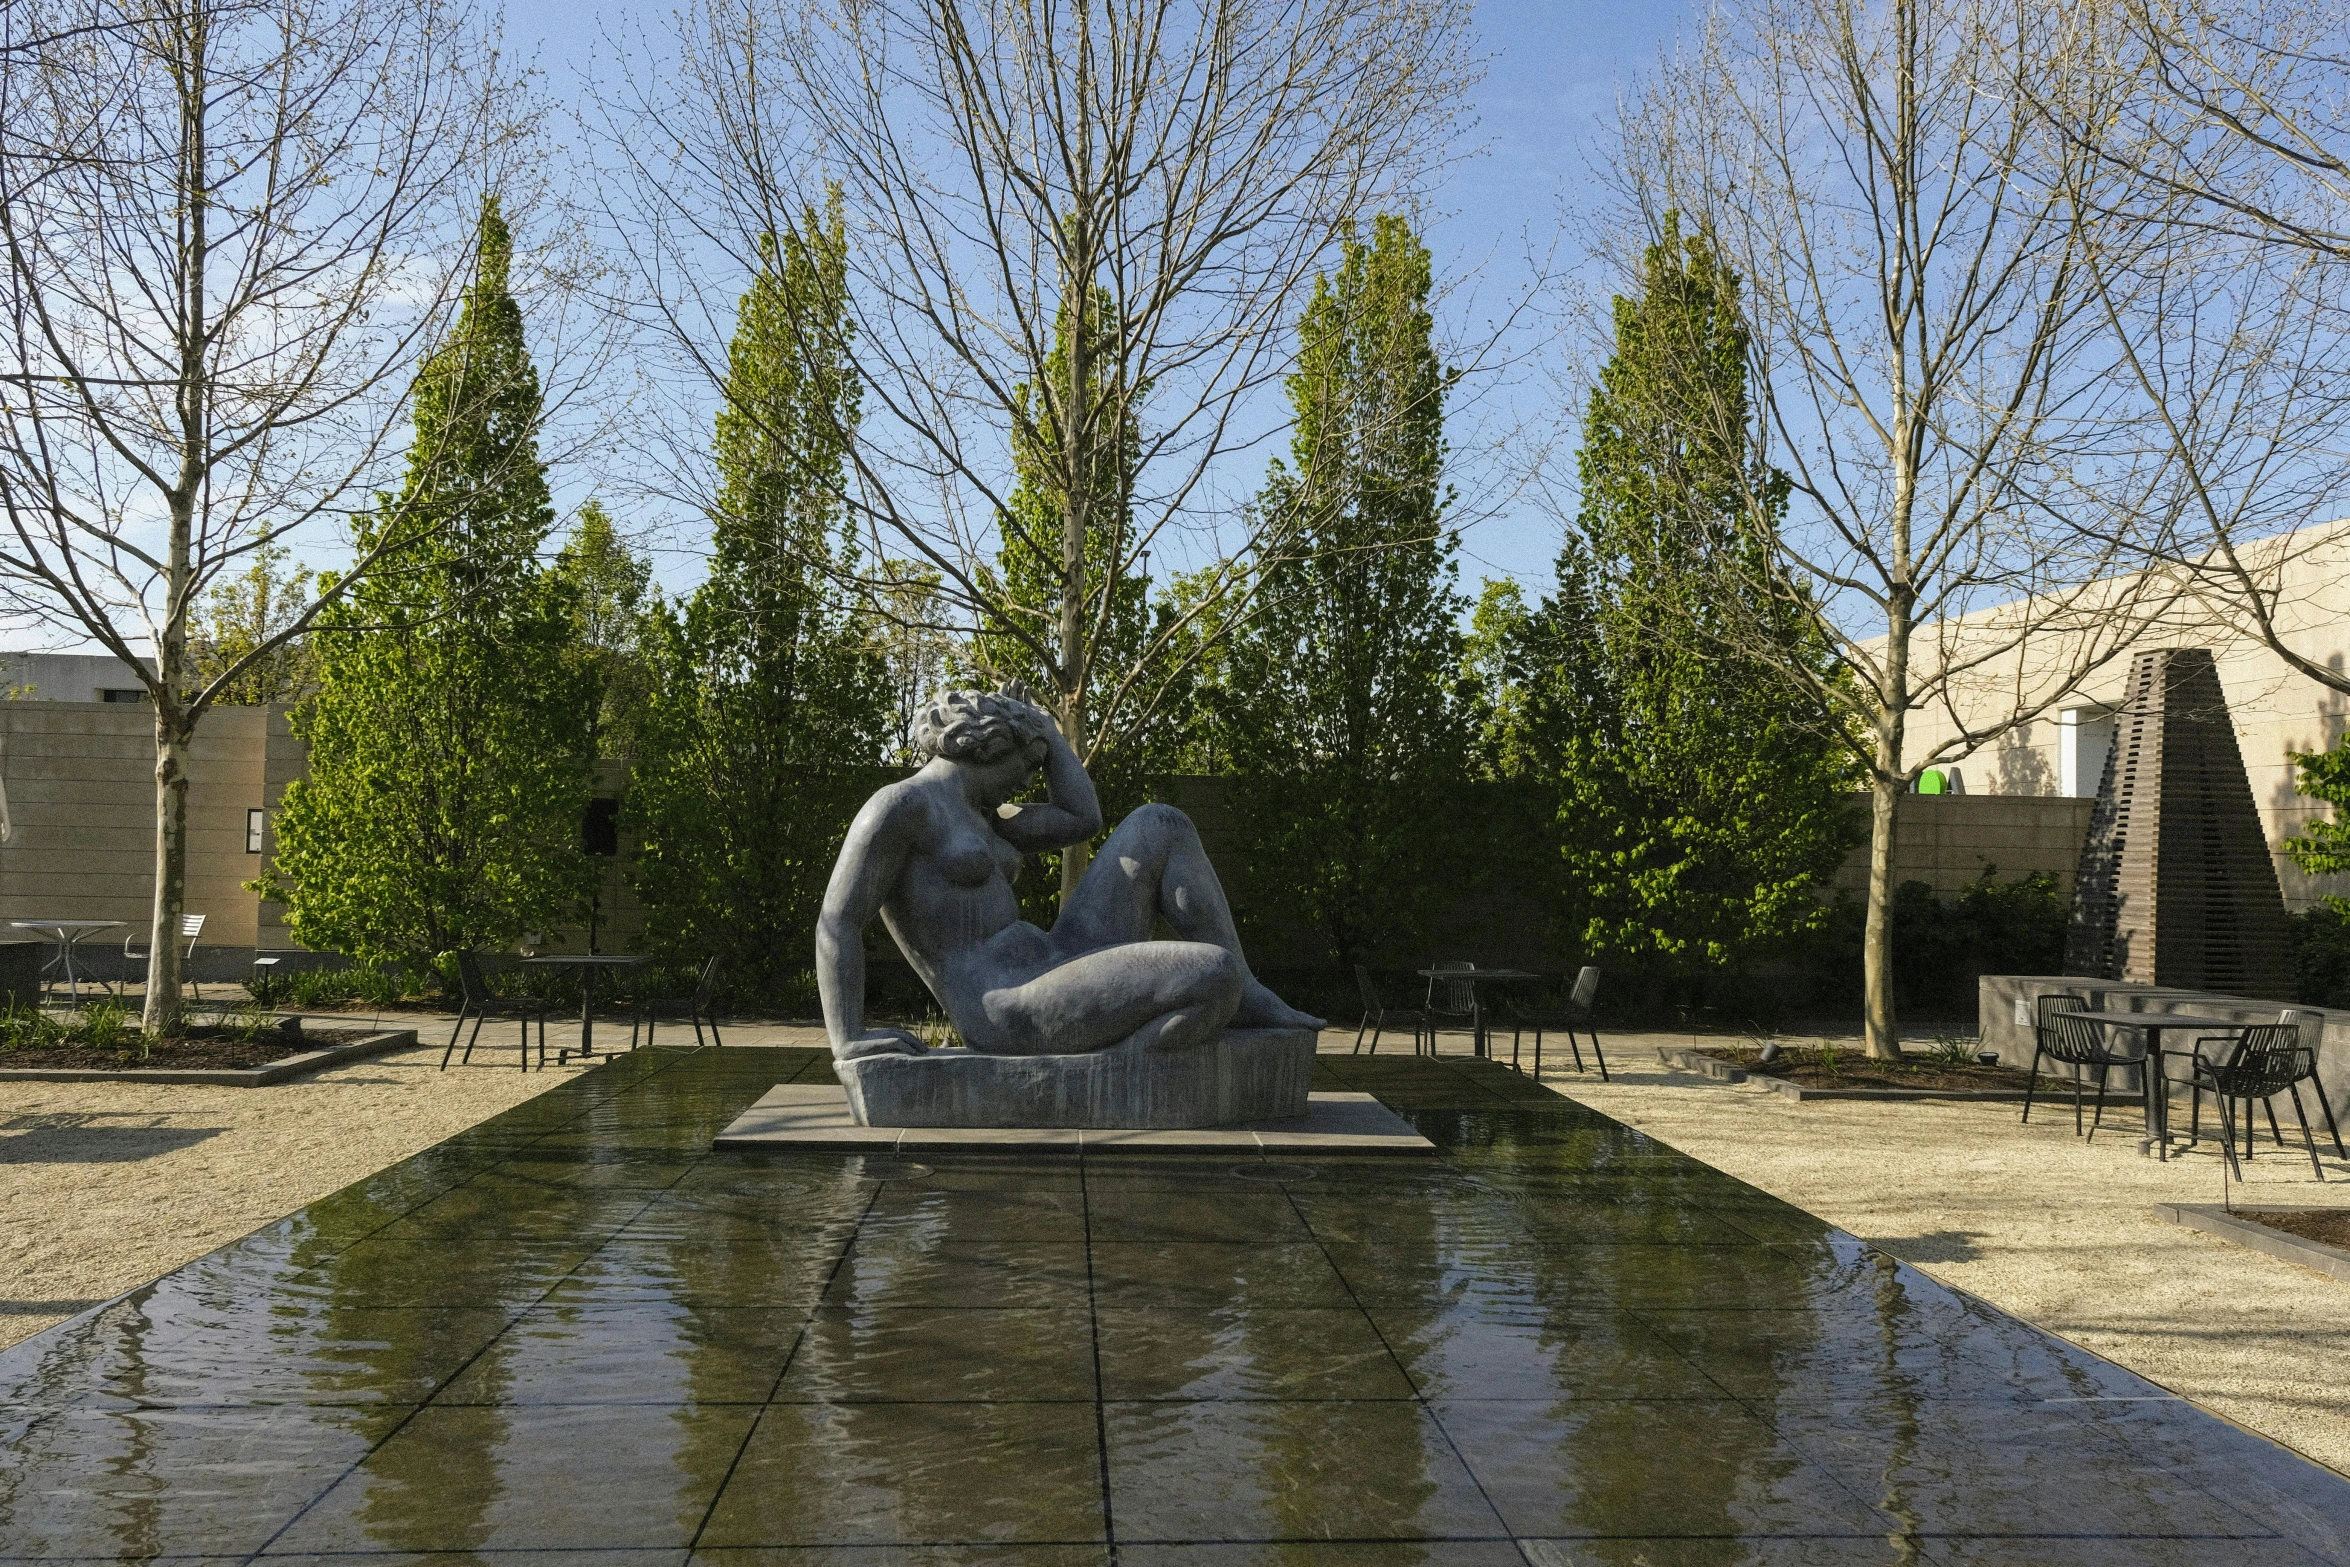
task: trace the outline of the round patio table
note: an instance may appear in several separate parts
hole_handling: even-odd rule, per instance
[[[1432,967],[1416,971],[1424,978],[1454,982],[1465,982],[1469,985],[1474,1053],[1481,1058],[1489,1055],[1489,1038],[1486,1026],[1482,999],[1476,987],[1483,982],[1520,983],[1540,980],[1543,976],[1536,972],[1497,967],[1481,967],[1471,964],[1458,967]]]
[[[74,952],[80,941],[97,932],[123,928],[128,922],[113,920],[55,920],[29,919],[9,922],[15,928],[26,929],[47,936],[58,944],[58,954],[42,967],[43,977],[61,968],[74,1004],[79,1006],[78,975],[74,962]]]
[[[2169,1144],[2168,1118],[2168,1079],[2163,1068],[2162,1036],[2166,1031],[2201,1030],[2210,1033],[2240,1032],[2245,1025],[2223,1019],[2168,1013],[2084,1009],[2055,1015],[2077,1016],[2101,1028],[2135,1031],[2144,1037],[2146,1055],[2141,1070],[2146,1133],[2137,1147],[2142,1156],[2152,1147],[2166,1163]]]
[[[582,1030],[579,1054],[583,1057],[593,1057],[593,1009],[598,975],[608,970],[644,965],[651,960],[643,956],[599,954],[568,954],[532,957],[522,960],[526,966],[572,967],[579,970],[583,996],[581,1019]]]

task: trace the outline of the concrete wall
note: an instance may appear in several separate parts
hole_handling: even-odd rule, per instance
[[[2060,894],[2069,899],[2094,801],[2060,796],[1968,795],[1904,795],[1896,807],[1895,882],[1924,881],[1945,900],[1982,876],[1986,867],[1995,867],[2000,880],[2012,880],[2030,872],[2048,872],[2057,878]],[[1829,883],[1832,889],[1862,896],[1866,890],[1870,850],[1865,842],[1854,850]]]
[[[2286,1002],[2070,976],[1983,976],[1979,983],[1980,1030],[1984,1048],[1999,1051],[2002,1064],[2029,1069],[2035,1054],[2033,1009],[2040,994],[2069,993],[2086,997],[2088,1009],[2175,1014],[2212,1021],[2218,1030],[2230,1025],[2277,1022],[2281,1009],[2294,1009],[2306,1042],[2314,1035],[2318,1046],[2318,1076],[2338,1120],[2350,1113],[2350,1013]],[[2188,1098],[2183,1086],[2190,1070],[2182,1060],[2168,1060],[2166,1074],[2180,1086],[2173,1089],[2172,1129],[2183,1136],[2187,1128]],[[2272,1105],[2287,1139],[2286,1156],[2301,1157],[2289,1098],[2279,1096]],[[2120,1089],[2127,1104],[2140,1092],[2135,1074],[2115,1071],[2109,1082],[2108,1103]],[[2321,1143],[2327,1137],[2316,1097],[2304,1087],[2302,1104]],[[2191,1050],[2197,1035],[2190,1031],[2164,1033],[2164,1051]],[[2204,1108],[2207,1136],[2216,1129],[2216,1107],[2207,1100]],[[2068,1077],[2071,1069],[2043,1062],[2042,1073]],[[2275,1151],[2262,1123],[2259,1157]],[[2065,1087],[2063,1103],[2069,1106],[2070,1088]]]
[[[2058,651],[1989,654],[2032,617],[2027,603],[1921,628],[1915,655],[1929,667],[1936,658],[1973,666],[1952,696],[1951,709],[1924,707],[1909,715],[1907,752],[1925,757],[1960,733],[1957,717],[1978,733],[2013,711],[2019,695],[2048,707],[2038,719],[1940,765],[1958,772],[1967,797],[2094,795],[2111,713],[2122,697],[2131,661],[2127,648],[2087,679],[2061,684],[2065,636],[2043,638]],[[2140,648],[2201,646],[2212,650],[2266,838],[2273,847],[2331,808],[2298,792],[2293,753],[2326,750],[2340,743],[2350,722],[2350,699],[2295,671],[2283,658],[2218,615],[2189,603],[2174,606],[2159,630],[2140,639]],[[2350,518],[2253,545],[2244,558],[2275,587],[2281,636],[2298,654],[2339,674],[2350,669]],[[2313,879],[2277,852],[2276,865],[2288,908],[2306,909],[2325,893],[2350,896],[2350,874]]]
[[[154,728],[145,705],[49,701],[0,702],[0,786],[5,786],[14,832],[0,851],[0,922],[26,918],[120,920],[143,935],[152,915],[154,836]],[[190,756],[188,912],[206,914],[203,948],[251,949],[261,932],[259,899],[241,884],[259,874],[267,856],[247,853],[247,810],[275,803],[268,768],[273,730],[285,731],[281,711],[224,707],[205,716]],[[91,937],[88,950],[97,952],[109,938]],[[110,939],[118,953],[127,930]]]

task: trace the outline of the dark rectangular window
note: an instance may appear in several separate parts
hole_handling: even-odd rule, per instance
[[[619,849],[617,820],[619,799],[610,797],[597,797],[589,800],[582,824],[582,849],[586,854],[603,857],[616,857]]]
[[[246,827],[246,853],[258,855],[263,851],[266,815],[264,808],[248,808]]]
[[[146,701],[149,693],[143,688],[100,688],[99,699],[105,703],[134,703]]]

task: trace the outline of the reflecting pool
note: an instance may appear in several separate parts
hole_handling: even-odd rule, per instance
[[[735,1048],[626,1056],[0,1356],[0,1559],[685,1563],[1500,1564],[2350,1562],[2350,1482],[2203,1413],[2109,1363],[1955,1293],[1784,1204],[1487,1062],[1325,1056],[1317,1086],[1376,1092],[1442,1148],[1424,1160],[711,1153],[711,1137],[774,1083],[830,1077],[819,1052]]]

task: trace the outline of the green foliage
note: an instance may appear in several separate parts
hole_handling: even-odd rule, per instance
[[[1850,800],[1858,778],[1850,754],[1823,722],[1815,692],[1831,665],[1800,605],[1775,605],[1754,509],[1778,518],[1788,482],[1752,456],[1739,287],[1703,235],[1684,237],[1669,214],[1663,239],[1645,253],[1640,294],[1615,300],[1616,348],[1589,397],[1580,462],[1582,506],[1557,562],[1556,593],[1530,611],[1507,584],[1489,586],[1472,628],[1470,670],[1483,695],[1485,758],[1494,775],[1528,781],[1548,804],[1546,830],[1561,859],[1559,916],[1579,952],[1670,986],[1787,950],[1827,920],[1815,891],[1865,829]],[[1812,683],[1788,678],[1789,666],[1813,670]]]
[[[288,552],[281,547],[266,544],[255,551],[250,566],[238,576],[218,580],[208,594],[199,620],[189,639],[189,656],[198,685],[207,685],[295,623],[308,601],[309,572],[297,563],[289,572],[283,569]],[[265,705],[295,702],[315,688],[315,659],[307,636],[294,636],[262,655],[220,691],[220,705]]]
[[[2295,999],[2323,1007],[2350,1007],[2350,901],[2328,897],[2312,907],[2288,915],[2288,931],[2292,949]]]
[[[600,758],[629,756],[651,694],[652,674],[644,655],[644,616],[651,575],[651,563],[629,547],[600,503],[592,500],[583,506],[552,571],[553,581],[569,605],[574,623],[571,653],[594,688],[592,750]]]
[[[4,1012],[0,1012],[0,1050],[43,1049],[68,1043],[74,1028],[62,1018],[11,1002]]]
[[[124,1046],[127,1038],[136,1038],[129,1007],[116,998],[108,997],[83,1006],[72,1036],[75,1041],[100,1050],[113,1050]]]
[[[1979,1036],[1939,1031],[1925,1054],[1929,1059],[1939,1064],[1957,1066],[1972,1064],[1980,1047]]]
[[[365,578],[321,619],[314,639],[319,689],[295,720],[309,748],[309,774],[289,787],[279,818],[272,880],[260,890],[288,904],[291,930],[304,946],[425,968],[456,948],[501,945],[526,929],[556,923],[578,908],[593,880],[578,834],[588,790],[594,680],[573,653],[575,617],[567,588],[536,563],[554,518],[535,441],[541,396],[508,280],[512,241],[493,197],[481,215],[477,271],[453,335],[425,363],[416,382],[414,453],[407,485],[357,524],[362,549],[390,540],[397,566]]]
[[[857,417],[858,390],[847,310],[845,233],[837,205],[780,237],[742,300],[714,442],[720,484],[713,513],[711,574],[683,607],[663,606],[647,618],[646,653],[654,677],[624,817],[642,838],[633,869],[653,953],[680,966],[723,953],[731,994],[772,1002],[802,994],[812,957],[809,937],[836,849],[889,744],[894,701],[881,639],[841,582],[855,564],[845,501],[846,443]]]
[[[2062,971],[2069,906],[2052,874],[2037,871],[2003,882],[1988,863],[1977,880],[1946,902],[1926,882],[1908,881],[1896,886],[1889,911],[1894,959],[1893,983],[1901,1006],[1969,1016],[1977,1003],[1977,982],[1984,973],[2048,974]],[[1820,971],[1836,976],[1823,1002],[1840,1008],[1858,1005],[1863,911],[1859,901],[1844,895],[1834,904],[1828,925],[1805,948]]]
[[[1460,679],[1463,651],[1455,540],[1442,529],[1443,402],[1452,378],[1440,365],[1432,342],[1430,255],[1402,217],[1379,216],[1370,241],[1348,240],[1336,273],[1320,278],[1300,324],[1300,362],[1287,387],[1296,415],[1290,463],[1276,462],[1259,505],[1291,544],[1264,567],[1259,613],[1229,646],[1215,700],[1234,774],[1234,804],[1262,909],[1291,913],[1317,930],[1331,960],[1344,966],[1419,935],[1427,891],[1449,878],[1448,829],[1465,775],[1473,720]]]

